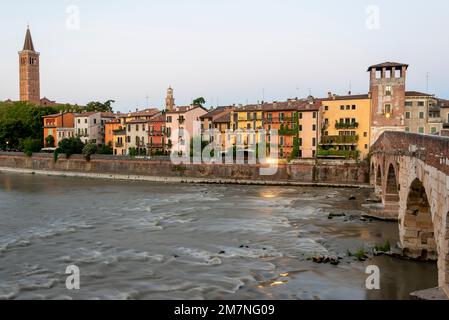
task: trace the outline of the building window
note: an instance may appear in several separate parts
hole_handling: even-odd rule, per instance
[[[315,112],[313,112],[313,119],[316,119],[317,117],[317,113]]]
[[[420,134],[424,134],[424,127],[419,127],[419,132]]]
[[[419,114],[419,118],[422,119],[424,119],[424,112],[420,112]]]
[[[97,123],[97,119],[94,118],[93,121],[94,125],[95,124]]]
[[[388,116],[391,116],[391,106],[390,104],[386,104],[385,107],[384,113]]]
[[[352,110],[356,110],[356,105],[352,105]]]
[[[426,104],[422,101],[419,101],[418,103],[418,107],[424,107],[425,105]]]
[[[280,121],[284,121],[284,113],[280,113],[279,116]]]
[[[303,131],[303,129],[302,125],[299,125],[299,131]]]
[[[367,151],[368,147],[368,144],[365,144],[365,148]]]
[[[388,96],[391,96],[392,94],[392,86],[388,85],[386,87],[386,92],[384,93]]]
[[[316,147],[316,138],[313,138],[312,141],[312,146],[315,147]]]
[[[367,137],[368,135],[368,133],[366,132],[364,132],[364,137]]]
[[[303,113],[299,113],[299,119],[303,119]]]
[[[406,127],[405,130],[406,132],[410,132],[410,128],[408,127]]]
[[[432,127],[431,130],[431,134],[436,134],[437,130],[437,128],[436,127]]]
[[[406,119],[410,119],[411,117],[411,113],[410,112],[406,112]]]
[[[345,108],[342,104],[342,106],[340,106],[340,110],[345,110]]]
[[[313,124],[312,129],[312,131],[316,131],[316,126],[317,125]]]
[[[167,116],[167,123],[172,123],[172,117],[171,116]]]
[[[347,105],[346,108],[346,110],[351,110],[351,106],[349,105]]]
[[[413,102],[411,101],[406,101],[405,104],[406,107],[412,107],[413,106]]]
[[[329,109],[328,105],[327,107],[326,105],[324,108],[325,111],[328,111]]]

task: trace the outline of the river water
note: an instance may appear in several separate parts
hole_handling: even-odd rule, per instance
[[[376,257],[360,263],[347,255],[348,250],[354,252],[363,247],[368,251],[387,240],[394,246],[398,240],[398,224],[361,220],[362,208],[370,190],[290,187],[201,185],[124,182],[0,173],[0,299],[407,299],[410,292],[437,286],[437,272],[435,264],[405,261],[387,257]],[[66,290],[66,268],[70,265],[79,266],[81,273],[81,289],[77,291]],[[381,272],[381,290],[367,290],[365,269],[368,265],[377,265]],[[340,265],[317,264],[309,259],[316,255],[333,255],[341,257]],[[345,213],[345,217],[328,219],[329,213]],[[347,200],[352,195],[356,196],[356,201]]]

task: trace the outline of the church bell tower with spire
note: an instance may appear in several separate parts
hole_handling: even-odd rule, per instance
[[[39,58],[40,54],[35,51],[34,45],[32,39],[31,33],[29,27],[27,29],[23,50],[19,52],[20,78],[20,101],[24,101],[33,103],[39,105],[40,103],[40,63]]]

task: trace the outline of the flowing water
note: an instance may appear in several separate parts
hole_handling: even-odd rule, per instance
[[[376,257],[364,262],[358,262],[347,255],[348,250],[354,252],[363,247],[367,250],[388,240],[394,246],[398,240],[398,224],[361,219],[362,206],[370,190],[319,188],[169,184],[134,182],[124,182],[0,173],[0,299],[407,299],[411,291],[437,286],[437,272],[435,264],[413,262],[386,257]],[[79,266],[81,273],[81,291],[66,290],[66,268],[70,265]],[[381,271],[381,290],[366,290],[366,269],[370,265],[378,265]],[[317,264],[309,259],[316,255],[340,256],[340,265]],[[344,217],[328,219],[329,213],[346,213]],[[357,201],[347,200],[352,195],[356,195]]]

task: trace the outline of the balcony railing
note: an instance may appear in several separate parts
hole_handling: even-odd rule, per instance
[[[160,149],[165,148],[166,145],[164,144],[158,144],[152,143],[154,144],[148,143],[147,146],[150,149]]]
[[[332,158],[332,157],[348,159],[358,159],[359,155],[359,151],[339,150],[318,150],[317,155],[317,157],[326,158]]]
[[[336,122],[335,127],[337,130],[348,129],[357,129],[359,127],[359,123],[355,122],[348,123]]]
[[[164,134],[164,132],[162,131],[150,131],[149,134],[151,136],[163,136]]]
[[[322,139],[321,144],[324,145],[330,145],[347,144],[354,145],[352,144],[357,144],[359,140],[359,135],[354,135],[356,136],[323,136]]]
[[[124,144],[122,143],[115,143],[115,147],[118,148],[123,148],[124,146]]]
[[[124,130],[115,130],[113,131],[113,135],[119,136],[126,135],[126,130],[122,129]]]

